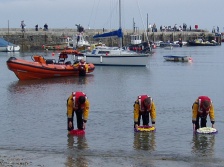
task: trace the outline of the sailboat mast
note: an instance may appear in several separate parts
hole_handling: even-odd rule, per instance
[[[121,0],[119,0],[119,27],[121,30]],[[122,37],[120,37],[120,48],[122,48]]]
[[[119,0],[119,28],[121,28],[121,0]]]

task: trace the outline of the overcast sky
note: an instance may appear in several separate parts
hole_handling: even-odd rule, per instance
[[[84,28],[99,29],[103,28],[108,29],[115,29],[119,27],[118,14],[118,0],[0,0],[0,28],[11,28],[19,28],[21,20],[23,20],[28,28],[34,28],[37,23],[42,29],[44,24],[47,23],[50,28],[76,28],[75,24],[81,24]],[[133,29],[133,19],[139,29],[145,29],[147,22],[147,13],[148,15],[148,23],[156,24],[158,29],[161,26],[174,26],[174,24],[181,25],[185,23],[193,28],[196,24],[202,29],[212,30],[213,26],[219,26],[221,31],[223,31],[224,23],[224,0],[121,0],[122,6],[121,5],[122,13],[122,29]]]

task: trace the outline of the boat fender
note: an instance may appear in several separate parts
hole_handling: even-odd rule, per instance
[[[54,60],[52,59],[47,59],[46,62],[46,64],[54,64]]]
[[[71,61],[67,61],[66,63],[65,61],[65,65],[71,65],[72,64]]]
[[[102,61],[102,56],[100,56],[100,63],[102,63],[103,59]]]

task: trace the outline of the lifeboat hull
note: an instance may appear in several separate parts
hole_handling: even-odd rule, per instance
[[[9,70],[13,71],[18,78],[18,79],[22,80],[39,79],[52,78],[59,77],[78,76],[79,76],[79,69],[73,65],[57,64],[49,64],[37,62],[31,62],[26,60],[14,58],[13,56],[6,61]],[[90,73],[94,71],[94,67],[95,68],[93,64],[88,64],[88,72],[85,73]]]

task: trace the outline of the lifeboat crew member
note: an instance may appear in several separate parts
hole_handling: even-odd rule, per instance
[[[81,130],[85,129],[89,113],[89,101],[87,98],[86,94],[82,92],[72,92],[72,93],[67,100],[67,128],[68,132],[74,129],[73,119],[74,115],[74,113],[76,114],[77,124],[77,128]]]
[[[195,101],[193,104],[192,109],[192,117],[193,129],[194,131],[200,128],[201,127],[206,127],[207,119],[207,115],[211,116],[210,117],[210,119],[212,126],[213,129],[214,127],[215,119],[214,108],[212,102],[212,100],[207,96],[199,96]],[[199,119],[201,119],[200,122],[200,127],[199,124]]]
[[[134,128],[136,128],[137,129],[140,124],[141,117],[142,117],[143,125],[144,126],[148,126],[149,124],[149,114],[151,118],[152,126],[156,127],[155,126],[156,116],[156,107],[154,103],[152,98],[150,96],[146,95],[141,95],[137,97],[137,99],[134,104]]]
[[[81,76],[85,76],[88,71],[88,64],[82,59],[81,59],[78,64],[79,74]]]

